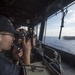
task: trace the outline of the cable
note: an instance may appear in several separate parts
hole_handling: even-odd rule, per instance
[[[4,2],[8,3],[5,5],[10,5],[15,1],[13,0],[11,2],[7,0]]]

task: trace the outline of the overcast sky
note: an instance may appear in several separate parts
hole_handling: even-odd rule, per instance
[[[68,12],[66,16],[65,17],[64,23],[64,27],[62,31],[62,36],[75,36],[75,4],[73,5],[72,6],[68,8]],[[59,34],[61,23],[62,14],[60,12],[58,15],[54,16],[54,17],[47,20],[47,27],[46,36],[58,36]]]

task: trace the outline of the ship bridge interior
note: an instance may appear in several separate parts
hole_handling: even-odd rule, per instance
[[[47,18],[55,13],[59,10],[66,6],[75,0],[0,0],[0,15],[3,15],[9,18],[13,23],[15,27],[22,25],[25,26],[32,26],[36,25],[42,21],[47,19]]]
[[[46,22],[47,18],[55,14],[57,14],[58,11],[63,9],[65,7],[71,3],[75,1],[75,0],[0,0],[0,15],[3,15],[10,19],[14,26],[16,28],[20,26],[24,26],[33,27],[37,25],[39,23],[41,23],[41,29],[39,37],[39,40],[42,41],[44,28],[45,20]],[[64,71],[64,75],[75,75],[75,70],[71,67],[63,63],[62,64]],[[61,55],[62,55],[62,52],[58,51]],[[69,53],[68,55],[66,55],[68,57],[69,57]],[[62,58],[65,58],[65,56],[64,57]],[[75,59],[74,56],[73,58]],[[67,58],[66,59],[67,61]]]

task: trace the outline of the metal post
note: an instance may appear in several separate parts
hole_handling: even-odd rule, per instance
[[[45,25],[45,21],[42,21],[41,24],[39,37],[39,40],[42,41],[43,37],[44,29]]]

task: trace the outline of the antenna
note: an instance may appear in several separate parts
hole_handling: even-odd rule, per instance
[[[66,6],[66,12],[63,7],[63,9],[61,9],[62,15],[62,19],[60,28],[59,39],[61,38],[62,29],[64,26],[64,19],[68,11]]]

